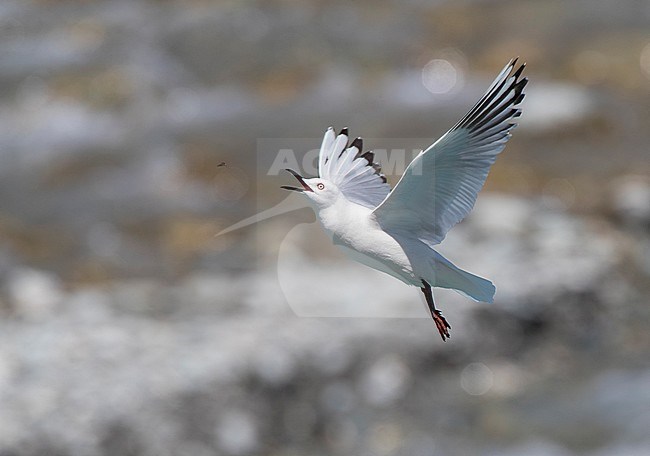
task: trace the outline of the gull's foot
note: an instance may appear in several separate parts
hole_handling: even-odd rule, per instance
[[[445,318],[439,310],[435,309],[432,312],[432,317],[440,334],[443,341],[447,341],[445,340],[451,337],[450,336],[449,330],[451,327]]]

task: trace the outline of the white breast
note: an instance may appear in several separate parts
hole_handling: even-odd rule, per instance
[[[337,204],[318,213],[318,218],[325,230],[332,237],[333,243],[343,250],[351,259],[397,278],[410,285],[420,285],[419,280],[414,274],[412,265],[400,244],[391,236],[379,228],[371,215],[372,210],[353,203],[346,202],[342,204]]]

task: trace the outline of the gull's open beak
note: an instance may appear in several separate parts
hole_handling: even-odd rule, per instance
[[[296,172],[290,169],[284,169],[293,175],[299,182],[302,186],[304,188],[299,188],[291,186],[281,186],[281,188],[288,190],[302,192],[313,192],[313,189],[306,184],[302,176],[301,176]]]

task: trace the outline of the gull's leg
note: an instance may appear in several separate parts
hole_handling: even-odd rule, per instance
[[[422,284],[424,285],[421,289],[425,297],[433,319],[439,332],[441,336],[443,341],[450,337],[449,330],[451,327],[446,320],[439,310],[435,308],[431,287],[426,281],[422,280]]]

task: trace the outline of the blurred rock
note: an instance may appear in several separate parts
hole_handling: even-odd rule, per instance
[[[370,367],[363,377],[359,389],[369,403],[379,406],[386,406],[399,399],[405,392],[408,387],[408,383],[410,379],[410,372],[408,367],[397,357],[386,357],[378,360]]]
[[[13,276],[10,295],[47,307],[47,318],[3,320],[0,325],[5,342],[0,347],[2,449],[30,455],[53,437],[64,454],[75,454],[81,446],[98,455],[137,448],[162,454],[176,454],[180,451],[218,451],[235,455],[254,454],[268,445],[285,445],[273,429],[287,425],[298,426],[295,433],[282,430],[306,448],[328,447],[358,453],[363,442],[370,442],[378,453],[391,454],[403,447],[425,454],[452,444],[454,436],[463,436],[462,426],[451,432],[434,427],[434,440],[423,440],[431,431],[426,415],[442,416],[445,403],[456,404],[452,420],[473,420],[477,412],[493,425],[504,418],[489,418],[494,413],[533,427],[546,438],[563,443],[528,444],[487,454],[537,454],[542,447],[556,455],[577,443],[560,430],[570,426],[555,419],[569,408],[573,421],[592,420],[591,429],[610,429],[613,435],[643,437],[643,380],[637,373],[622,371],[614,376],[597,378],[570,404],[560,388],[554,400],[545,391],[563,369],[572,369],[572,356],[589,356],[588,346],[566,345],[567,357],[564,361],[547,350],[533,350],[515,365],[502,362],[516,335],[487,327],[474,335],[468,326],[484,320],[488,311],[497,313],[491,318],[508,319],[502,306],[471,305],[481,312],[453,320],[454,338],[447,344],[439,343],[428,319],[402,320],[378,319],[299,319],[283,311],[258,313],[257,308],[240,304],[258,293],[255,288],[266,281],[264,271],[237,278],[197,276],[175,285],[151,281],[117,283],[107,289],[88,289],[65,293],[50,275],[28,270]],[[561,305],[574,291],[560,288],[541,300],[536,287],[520,281],[517,306],[520,325],[541,308],[554,316],[543,331],[565,340],[572,335],[557,332],[567,314]],[[483,253],[491,242],[507,239],[491,228],[483,232],[478,218],[457,233],[460,252],[473,250],[472,232],[479,229]],[[618,358],[615,332],[601,332],[597,357],[601,365]],[[578,221],[558,213],[545,215],[546,222],[523,218],[521,223],[534,227],[538,224],[572,229]],[[524,236],[535,249],[547,244],[545,230],[516,229],[510,236],[514,239]],[[553,252],[558,241],[570,253],[583,238],[572,236],[548,243]],[[581,281],[582,292],[599,288],[599,280]],[[408,433],[398,424],[406,412],[412,420]],[[512,398],[498,406],[506,411],[491,410],[498,397]],[[595,441],[593,448],[616,442],[613,437]],[[465,443],[475,450],[481,447],[478,436]],[[51,309],[50,295],[67,304]],[[546,398],[543,405],[535,405],[535,394]],[[447,310],[452,302],[445,298],[438,302]],[[625,330],[623,321],[614,324],[617,332]],[[517,266],[535,268],[522,258]],[[119,449],[113,445],[117,438],[127,447]],[[558,366],[551,371],[542,367],[550,362]],[[325,441],[312,440],[324,431]],[[382,353],[383,347],[391,347],[392,354]],[[492,351],[498,355],[494,363],[490,361]],[[266,303],[274,295],[265,293]],[[27,378],[17,373],[32,372]],[[381,418],[372,414],[382,409]],[[603,272],[613,264],[605,262]],[[590,438],[584,431],[578,438]],[[546,258],[538,252],[533,258]]]
[[[11,271],[7,280],[7,292],[13,312],[22,318],[35,321],[42,320],[52,316],[58,311],[63,299],[63,292],[61,283],[53,274],[43,271],[26,268],[20,268]]]
[[[650,226],[650,178],[646,176],[637,175],[639,176],[628,176],[618,179],[611,184],[612,192],[612,205],[615,212],[624,222],[634,226]]]
[[[239,455],[248,454],[253,454],[259,445],[255,422],[253,417],[248,414],[241,411],[233,410],[229,410],[221,418],[216,430],[216,435],[219,447],[224,450],[227,454]]]
[[[536,131],[557,129],[564,130],[585,120],[594,110],[594,102],[588,91],[578,85],[542,82],[538,81],[526,89],[525,114],[519,123],[524,130]]]
[[[587,219],[570,217],[560,208],[549,208],[542,199],[532,201],[501,195],[486,194],[481,196],[467,220],[449,233],[439,250],[455,263],[470,271],[489,278],[497,285],[496,301],[503,305],[524,310],[532,296],[545,300],[552,300],[566,292],[597,288],[601,280],[624,259],[616,238],[603,230],[602,226]],[[470,246],[467,242],[467,236],[474,241]]]

